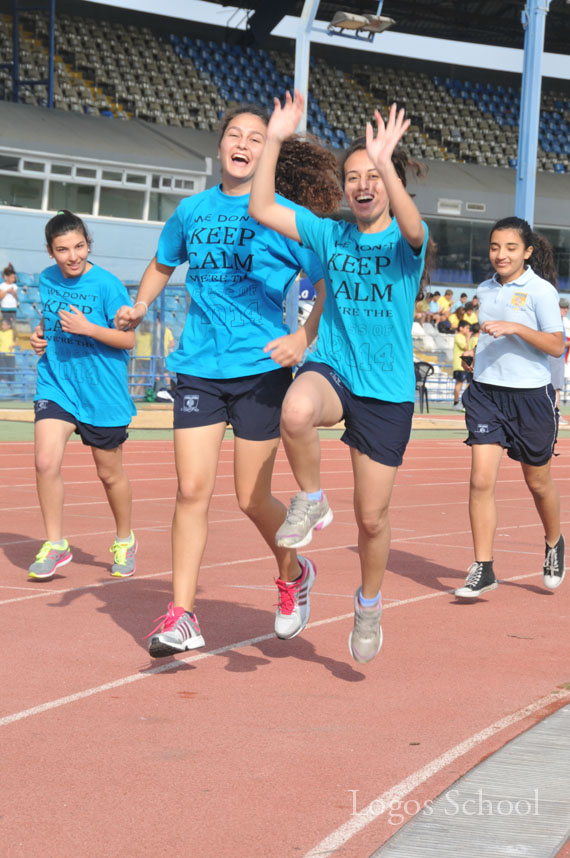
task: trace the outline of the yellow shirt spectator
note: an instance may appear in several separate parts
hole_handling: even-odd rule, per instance
[[[454,339],[453,357],[452,368],[453,371],[462,371],[464,368],[461,362],[461,356],[466,349],[469,348],[470,340],[468,336],[461,332],[456,332]]]
[[[0,353],[13,354],[15,349],[15,338],[13,329],[11,327],[7,328],[3,327],[0,331]]]

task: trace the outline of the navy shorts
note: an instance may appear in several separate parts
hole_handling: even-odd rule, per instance
[[[396,403],[353,394],[330,366],[322,363],[306,361],[298,371],[296,377],[309,371],[318,373],[327,379],[339,397],[342,405],[345,431],[341,437],[342,441],[377,462],[390,467],[399,467],[402,463],[404,453],[411,434],[414,402]]]
[[[470,371],[460,370],[453,370],[453,377],[455,381],[459,381],[463,382],[468,380],[472,377],[472,373]]]
[[[229,379],[209,379],[178,373],[174,402],[174,429],[200,427],[225,422],[231,425],[236,437],[246,440],[263,441],[280,437],[280,418],[283,399],[292,381],[292,368],[279,369],[256,375]]]
[[[522,463],[538,467],[546,464],[551,459],[557,438],[559,417],[554,390],[550,383],[540,388],[510,388],[473,381],[463,394],[462,401],[465,411],[466,424],[469,434],[465,442],[469,446],[480,444],[499,444],[506,449],[509,457]]]
[[[127,426],[113,427],[97,427],[80,421],[56,403],[50,400],[41,399],[34,402],[35,422],[45,419],[54,419],[75,424],[75,434],[79,434],[84,445],[102,449],[114,449],[122,445],[128,439]]]

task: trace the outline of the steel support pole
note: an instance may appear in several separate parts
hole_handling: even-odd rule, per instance
[[[519,126],[518,155],[516,182],[515,214],[533,224],[534,216],[540,106],[542,67],[542,61],[546,16],[549,10],[550,0],[527,0],[527,4],[522,16],[522,21],[525,32],[523,69]]]
[[[310,33],[315,19],[319,4],[319,0],[305,0],[299,23],[299,27],[296,39],[295,70],[294,86],[305,98],[304,113],[297,130],[301,133],[305,132],[307,127],[308,89],[310,53]]]

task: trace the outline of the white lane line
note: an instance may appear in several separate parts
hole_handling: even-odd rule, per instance
[[[203,659],[222,654],[231,650],[250,646],[260,642],[276,638],[274,632],[264,635],[227,645],[205,653],[201,653],[177,660],[124,677],[114,681],[59,698],[19,712],[0,718],[0,727],[68,704],[113,689],[129,684],[143,678],[174,669],[181,663],[189,664]],[[383,606],[385,609],[394,608],[447,595],[453,591],[439,591],[403,600]],[[311,629],[353,618],[353,612],[347,613],[308,624],[306,628]]]
[[[256,643],[277,638],[273,632],[258,637],[230,644],[211,651],[172,661],[108,683],[70,695],[0,718],[0,727],[5,726],[19,720],[33,716],[97,694],[129,684],[143,678],[174,669],[181,663],[191,663],[224,653],[234,649],[250,646]],[[453,594],[453,590],[444,590],[421,595],[384,605],[384,611]],[[351,612],[310,623],[306,626],[307,630],[353,618],[353,610]],[[505,580],[515,580],[527,577],[535,577],[537,573],[533,574]],[[158,577],[166,573],[156,573],[158,574],[140,577],[151,578]],[[75,589],[91,589],[90,588],[71,588],[67,591],[53,591],[58,593],[69,592]],[[218,566],[227,566],[231,563],[212,564]],[[104,586],[105,581],[90,587]]]
[[[332,855],[369,824],[389,810],[392,802],[399,801],[457,759],[498,733],[557,702],[570,698],[570,690],[560,690],[550,694],[516,712],[501,719],[452,748],[386,791],[374,800],[364,809],[352,817],[303,856],[303,858],[325,858]]]

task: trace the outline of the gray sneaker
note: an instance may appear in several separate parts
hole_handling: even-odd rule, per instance
[[[65,544],[63,548],[54,547],[48,539],[42,546],[36,557],[35,561],[29,568],[29,577],[33,579],[47,580],[52,578],[57,568],[66,564],[71,561],[72,557],[67,540],[64,540]]]
[[[116,540],[109,550],[114,554],[114,562],[111,568],[111,575],[114,577],[129,577],[134,574],[136,567],[136,559],[135,557],[138,545],[133,532],[128,542],[120,542]]]
[[[380,605],[376,607],[366,607],[361,605],[359,599],[360,587],[356,592],[354,600],[354,625],[349,637],[349,650],[353,658],[360,663],[366,663],[370,661],[377,655],[381,648],[383,640],[382,630],[380,620],[382,609]]]
[[[294,548],[303,547],[311,542],[313,530],[321,530],[330,524],[333,519],[333,515],[324,492],[320,501],[312,501],[308,499],[306,492],[300,492],[292,500],[284,522],[276,533],[276,543],[279,547]]]
[[[151,638],[149,645],[149,654],[153,657],[162,657],[205,646],[205,642],[201,633],[196,614],[187,611],[182,607],[174,607],[173,602],[170,602],[166,614],[155,619],[158,625],[146,638]]]

